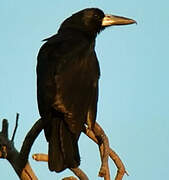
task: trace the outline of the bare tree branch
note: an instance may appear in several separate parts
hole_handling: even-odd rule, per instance
[[[38,180],[38,179],[34,173],[28,161],[27,163],[22,171],[20,178],[22,180]]]
[[[28,160],[28,158],[29,152],[33,143],[37,136],[40,132],[41,131],[43,127],[42,124],[39,123],[39,126],[42,125],[41,126],[41,130],[40,130],[40,126],[39,128],[39,132],[38,130],[34,135],[28,134],[33,137],[31,137],[27,138],[27,140],[25,139],[22,150],[22,154],[19,153],[14,146],[14,145],[13,141],[9,140],[8,137],[8,123],[6,119],[4,119],[2,123],[2,130],[0,133],[0,158],[4,158],[7,159],[14,169],[16,173],[19,177],[22,180],[37,180],[37,178],[30,166]],[[30,131],[31,132],[32,132],[36,131],[37,127],[37,123],[35,123],[35,124]],[[27,148],[24,146],[28,145],[28,147]],[[16,128],[14,129],[17,129],[17,125],[15,126]],[[13,138],[15,136],[14,134]],[[24,151],[25,149],[25,153]],[[16,130],[15,131],[16,133]],[[26,142],[27,141],[29,142]]]
[[[114,162],[116,166],[118,169],[115,179],[116,180],[121,180],[123,177],[125,173],[128,177],[130,175],[128,173],[125,169],[125,167],[119,156],[117,155],[115,151],[113,151],[110,147],[109,155]]]
[[[74,177],[72,176],[70,177],[66,177],[61,180],[78,180]]]
[[[79,177],[80,180],[89,180],[86,174],[79,168],[70,168],[71,171],[78,177]]]
[[[81,180],[89,180],[86,174],[79,168],[70,168],[71,171]],[[39,153],[41,154],[36,154],[32,155],[32,158],[37,161],[41,161],[48,162],[48,155],[47,154],[43,154]],[[62,180],[69,180],[67,179],[71,180],[72,178],[77,179],[73,177],[67,177]]]
[[[86,127],[84,129],[84,133],[96,143],[99,145],[99,146],[101,157],[101,159],[103,155],[104,156],[103,150],[105,147],[104,148],[105,144],[107,149],[108,147],[108,145],[107,147],[106,142],[104,142],[104,138],[101,140],[105,143],[101,147],[99,143],[101,142],[100,139],[101,138],[105,136],[101,136],[104,134],[105,134],[103,130],[99,125],[100,124],[96,123],[94,129],[95,127],[95,132],[94,132]],[[123,177],[125,173],[128,175],[127,170],[126,172],[125,167],[118,155],[110,148],[109,149],[109,155],[110,157],[114,162],[118,170],[117,169],[117,173],[115,179],[116,180],[122,180]],[[108,177],[106,174],[107,177],[104,176],[104,179],[108,178]],[[103,166],[102,164],[101,167]],[[96,137],[97,135],[97,139]],[[106,155],[107,157],[107,154]]]
[[[1,133],[6,137],[8,138],[8,121],[5,119],[3,119],[2,125],[2,129]]]
[[[28,160],[29,153],[34,142],[37,137],[43,128],[44,126],[42,119],[39,119],[33,126],[27,134],[25,138],[22,146],[20,152],[19,152],[15,149],[13,141],[17,130],[19,114],[18,114],[16,118],[16,123],[12,138],[10,141],[8,138],[8,123],[6,119],[3,120],[2,125],[2,130],[0,133],[0,158],[4,158],[8,160],[21,180],[38,180],[36,176],[30,166]],[[118,170],[116,175],[115,180],[122,180],[123,177],[125,173],[128,175],[125,169],[125,167],[119,157],[109,146],[108,138],[101,127],[98,123],[96,123],[93,130],[89,129],[86,127],[84,127],[84,133],[96,143],[99,145],[100,154],[102,162],[101,167],[99,172],[99,176],[104,177],[104,180],[110,180],[110,176],[108,162],[109,155],[114,162],[115,163]],[[70,170],[81,180],[88,180],[88,178],[84,172],[79,168],[71,168]],[[33,157],[36,161],[48,161],[48,155],[44,154],[34,154]],[[67,177],[62,180],[78,180],[74,177]]]
[[[16,122],[13,134],[11,140],[13,142],[15,137],[16,131],[18,126],[19,114],[18,112],[16,115]]]
[[[99,175],[100,177],[104,177],[105,180],[110,180],[110,176],[108,163],[109,151],[109,142],[107,137],[103,130],[98,123],[95,123],[94,130],[93,130],[95,135],[99,142],[99,146],[101,157],[102,162],[101,167],[99,173]]]
[[[113,160],[116,165],[117,169],[118,169],[117,172],[115,179],[116,180],[122,180],[123,177],[125,173],[128,175],[122,162],[118,155],[109,147],[108,139],[100,125],[97,123],[96,123],[93,131],[90,129],[86,127],[84,127],[84,133],[96,143],[99,145],[100,154],[102,162],[101,167],[98,175],[104,177],[105,180],[110,180],[110,176],[108,162],[108,155]],[[48,155],[44,154],[35,154],[32,156],[34,160],[39,161],[48,161]],[[75,168],[75,170],[79,171],[79,168]],[[80,177],[78,176],[80,179],[80,180],[84,177]],[[70,177],[68,178],[72,178],[74,177]],[[66,180],[65,178],[64,180]]]
[[[37,137],[43,128],[44,125],[42,119],[40,119],[37,121],[36,122],[27,134],[22,145],[19,155],[19,158],[22,159],[22,167],[24,167],[27,161],[29,154],[29,153],[34,142]]]

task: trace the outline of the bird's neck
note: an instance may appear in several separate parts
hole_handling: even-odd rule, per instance
[[[58,31],[58,33],[60,33],[65,36],[70,36],[74,37],[78,39],[81,38],[79,39],[83,38],[82,39],[84,38],[87,39],[89,43],[95,43],[95,38],[96,40],[97,33],[91,32],[86,31],[82,29],[71,28],[69,27],[70,28],[65,28]]]

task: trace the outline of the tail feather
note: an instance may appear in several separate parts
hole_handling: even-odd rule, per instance
[[[48,149],[49,160],[48,165],[49,163],[49,169],[52,171],[60,172],[67,168],[72,168],[77,167],[80,163],[80,159],[77,141],[78,141],[78,138],[74,135],[71,133],[66,124],[64,121],[58,118],[56,119],[57,118],[53,119],[52,118],[52,123],[50,135],[49,140],[49,151]]]

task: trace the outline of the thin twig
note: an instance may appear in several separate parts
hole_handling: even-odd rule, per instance
[[[104,180],[110,180],[110,176],[108,164],[109,148],[109,144],[108,139],[103,130],[96,122],[94,129],[94,131],[86,127],[85,126],[83,132],[96,143],[97,143],[99,147],[100,155],[102,162],[101,167],[99,173],[99,174],[100,177],[104,177]]]
[[[71,171],[81,180],[89,180],[86,174],[79,168],[70,168]]]
[[[99,148],[101,156],[102,163],[101,166],[99,173],[100,178],[101,177],[104,177],[104,180],[110,180],[110,175],[108,163],[109,151],[109,142],[107,137],[103,130],[98,123],[95,123],[94,130],[93,130],[95,135],[98,140],[99,144]]]
[[[32,157],[35,161],[41,161],[48,162],[48,155],[46,154],[40,153],[36,153],[38,154],[33,154]]]
[[[76,180],[78,179],[72,176],[68,177],[66,177],[61,180]]]
[[[117,153],[110,148],[109,153],[110,158],[113,160],[117,168],[118,168],[116,178],[115,176],[115,180],[121,180],[123,177],[125,173],[128,177],[130,175],[128,173],[125,169],[125,167],[119,156],[118,157]]]
[[[15,137],[16,131],[18,126],[19,114],[18,112],[16,115],[16,122],[15,126],[11,140],[13,142]]]
[[[109,147],[109,155],[110,157],[114,162],[118,170],[117,169],[117,173],[115,179],[116,180],[122,180],[123,177],[125,173],[128,175],[127,170],[126,172],[125,167],[123,163],[117,154]],[[86,127],[84,127],[84,131],[83,132],[96,143],[99,144],[100,142],[96,137],[95,133],[90,129],[89,129]],[[100,147],[101,159],[103,155],[101,154],[103,153],[102,150],[103,152],[101,145]],[[104,149],[104,146],[103,147]]]
[[[71,171],[81,180],[89,180],[86,174],[79,168],[70,168]],[[39,153],[41,154],[33,154],[32,157],[34,160],[39,161],[43,161],[48,162],[48,156],[49,155],[45,154]],[[74,178],[75,179],[74,177],[68,177],[63,179],[64,180],[66,180]]]

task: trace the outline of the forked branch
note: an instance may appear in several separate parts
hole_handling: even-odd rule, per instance
[[[17,115],[16,122],[17,120],[13,135],[11,141],[8,137],[8,123],[6,119],[3,120],[2,125],[2,130],[0,133],[0,158],[2,158],[7,159],[14,169],[16,173],[21,180],[37,180],[37,178],[30,166],[28,160],[28,156],[33,143],[36,138],[40,132],[42,130],[43,126],[42,122],[39,120],[31,129],[27,135],[25,139],[20,152],[18,152],[14,146],[14,139],[18,124],[17,122],[18,122],[19,115]]]
[[[105,175],[104,173],[104,178],[105,180],[109,180],[110,179],[109,172],[107,169],[109,169],[107,165],[108,164],[107,157],[107,153],[108,153],[110,157],[114,162],[117,168],[117,173],[115,179],[116,180],[122,180],[124,174],[128,175],[127,170],[126,172],[125,167],[119,156],[117,155],[115,151],[112,150],[109,146],[107,142],[106,136],[103,130],[99,124],[97,123],[95,123],[94,132],[86,127],[85,126],[84,133],[96,143],[99,145],[100,152],[101,156],[101,160],[102,159],[104,158],[104,161],[102,160],[102,163],[99,174],[100,176],[100,172],[104,172],[104,169],[106,169],[106,173]]]
[[[79,168],[70,168],[71,171],[81,180],[89,180],[86,174]],[[41,161],[48,162],[48,155],[46,154],[36,154],[32,155],[32,158],[37,161]],[[63,179],[64,180],[72,180],[72,178],[75,179],[74,177],[68,177]]]
[[[31,129],[27,134],[25,138],[22,146],[20,152],[17,151],[14,146],[14,139],[16,132],[18,124],[19,115],[17,114],[16,120],[16,124],[13,135],[11,140],[8,139],[8,123],[6,119],[3,120],[2,125],[2,129],[0,133],[0,158],[4,158],[8,160],[21,180],[38,180],[36,176],[30,166],[28,160],[29,153],[34,142],[37,137],[43,128],[44,126],[42,119],[40,119],[35,123]],[[99,176],[104,177],[104,180],[110,180],[110,176],[108,164],[108,159],[109,155],[112,160],[113,160],[117,167],[117,174],[115,180],[122,180],[123,177],[126,172],[127,175],[127,173],[123,164],[119,157],[109,146],[108,138],[107,137],[100,125],[96,123],[94,127],[93,131],[89,129],[86,127],[84,127],[84,133],[96,143],[99,145],[100,154],[102,162],[101,167],[99,172]],[[84,172],[79,168],[71,168],[70,170],[81,180],[88,180],[88,178]],[[33,158],[38,161],[48,161],[48,156],[45,154],[36,154],[32,156],[34,157]],[[76,180],[76,178],[74,177],[68,177],[63,179],[64,180]]]
[[[118,155],[109,147],[108,139],[100,125],[97,123],[96,122],[94,129],[94,131],[91,130],[86,127],[84,127],[84,133],[96,143],[99,145],[100,153],[102,162],[101,167],[98,175],[104,177],[105,180],[110,180],[110,176],[108,164],[108,159],[109,155],[110,157],[114,162],[118,170],[116,175],[115,180],[122,180],[123,177],[125,173],[128,175],[122,162]],[[84,173],[81,169],[77,168],[72,168],[71,171],[72,169],[75,175],[76,175],[78,176],[80,180],[88,180],[87,176]],[[34,160],[39,161],[43,161],[47,162],[48,160],[48,155],[44,154],[35,154],[32,156]],[[69,177],[65,179],[64,180],[72,179],[71,178],[73,177]],[[79,173],[78,175],[75,173],[77,172]]]

